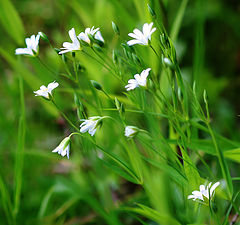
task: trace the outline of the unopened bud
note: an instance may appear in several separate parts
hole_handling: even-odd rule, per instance
[[[205,104],[208,104],[207,98],[207,94],[205,89],[204,88],[203,96]]]
[[[112,21],[112,25],[113,31],[114,31],[116,35],[120,35],[120,31],[117,25]]]
[[[165,66],[170,68],[173,69],[174,69],[174,65],[169,58],[162,56],[162,62]]]
[[[112,52],[112,59],[114,64],[118,64],[118,58],[116,53],[114,49]]]
[[[147,4],[148,8],[148,10],[151,15],[154,19],[156,18],[156,14],[154,10],[148,5],[150,4]]]
[[[39,36],[40,34],[41,39],[47,42],[49,42],[49,40],[45,33],[41,32],[38,32]]]
[[[92,85],[98,90],[102,90],[102,86],[97,82],[93,80],[91,80]]]

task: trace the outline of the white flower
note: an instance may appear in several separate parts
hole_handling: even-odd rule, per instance
[[[205,196],[208,200],[210,196],[210,200],[214,195],[214,191],[220,184],[220,182],[215,182],[217,183],[213,184],[213,186],[211,181],[206,187],[204,185],[200,185],[199,190],[200,191],[193,191],[191,196],[190,194],[188,197],[188,199],[193,199],[191,200],[196,201],[196,199],[203,201]]]
[[[149,23],[151,24],[146,23],[143,25],[142,32],[138,29],[134,29],[133,32],[128,34],[131,37],[135,39],[133,40],[131,40],[126,43],[129,45],[129,46],[137,44],[144,45],[148,45],[151,40],[151,37],[152,33],[156,31],[156,28],[153,28],[152,30],[153,22]]]
[[[152,68],[148,68],[148,69],[142,71],[140,75],[139,74],[135,74],[134,77],[136,79],[131,79],[128,81],[128,85],[125,86],[125,87],[127,90],[128,91],[135,89],[137,87],[141,86],[146,87],[147,83],[147,78],[151,69]]]
[[[90,117],[87,119],[83,119],[80,121],[84,121],[80,126],[80,132],[83,133],[87,132],[88,130],[88,133],[92,136],[94,135],[97,129],[98,124],[99,126],[99,121],[103,118],[99,116],[93,116],[95,117]]]
[[[27,48],[18,48],[15,50],[15,54],[18,55],[29,55],[34,56],[38,54],[38,46],[40,37],[39,33],[37,36],[33,35],[29,38],[26,38],[25,40]]]
[[[66,154],[68,159],[69,159],[70,142],[70,137],[65,137],[67,138],[64,138],[60,144],[51,152],[55,152],[54,153],[56,152],[62,156],[64,157]]]
[[[39,90],[35,91],[34,90],[35,96],[41,96],[46,98],[49,99],[51,94],[52,90],[59,86],[59,84],[58,83],[54,81],[55,82],[49,83],[47,87],[43,85],[41,86]]]
[[[89,44],[90,45],[91,43],[91,39],[90,41],[89,35],[93,36],[96,39],[102,42],[104,42],[104,40],[102,36],[100,30],[99,32],[99,28],[94,29],[94,25],[90,30],[90,28],[86,28],[85,31],[86,32],[81,32],[78,36],[79,40],[81,40]]]
[[[69,29],[69,34],[70,38],[72,41],[72,43],[66,42],[63,43],[63,48],[60,48],[63,50],[59,52],[59,54],[63,54],[64,53],[73,51],[77,50],[81,50],[80,42],[79,41],[76,35],[75,30],[73,27],[70,31]]]
[[[125,129],[125,136],[129,138],[130,138],[134,137],[137,132],[138,132],[138,128],[134,126],[126,126]]]

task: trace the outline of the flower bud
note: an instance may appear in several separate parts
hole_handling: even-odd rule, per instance
[[[118,64],[118,58],[116,53],[114,49],[112,52],[112,59],[114,64]]]
[[[115,104],[117,109],[119,110],[121,105],[121,104],[115,96]]]
[[[45,33],[41,32],[38,32],[39,36],[40,34],[41,39],[47,42],[49,42],[49,40]]]
[[[208,104],[207,95],[206,90],[204,88],[203,97],[205,104]]]
[[[139,128],[138,128],[134,126],[127,126],[125,127],[125,131],[124,135],[128,138],[130,139],[134,137],[139,132]]]
[[[112,21],[112,25],[113,31],[114,31],[116,35],[120,35],[120,31],[117,25]]]
[[[156,18],[156,14],[154,10],[148,5],[150,4],[147,4],[148,10],[151,15],[154,19]]]
[[[102,90],[102,86],[97,82],[93,80],[91,80],[92,85],[98,90]]]
[[[162,62],[164,66],[165,64],[165,66],[170,68],[173,69],[175,68],[174,65],[169,58],[162,56]]]
[[[160,36],[160,40],[163,47],[167,49],[171,46],[170,45],[167,35],[166,36],[163,32]]]

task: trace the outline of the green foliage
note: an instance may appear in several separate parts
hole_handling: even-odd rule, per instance
[[[240,157],[238,92],[239,88],[239,48],[240,32],[238,28],[240,17],[237,9],[240,5],[231,1],[197,1],[150,0],[144,1],[90,0],[32,1],[0,0],[0,67],[1,71],[0,86],[0,224],[18,225],[45,224],[97,224],[101,225],[166,224],[230,224],[239,222],[239,167]],[[93,36],[88,34],[89,42],[81,40],[81,48],[65,54],[58,55],[63,42],[70,42],[68,32],[74,26],[77,35],[92,26],[99,27],[105,43]],[[128,46],[127,41],[133,39],[127,35],[136,28],[141,30],[143,23],[151,23],[157,28],[145,46],[138,45]],[[39,54],[31,56],[14,56],[14,49],[25,47],[24,39],[40,31]],[[204,200],[193,201],[187,198],[192,192],[199,189],[199,185],[212,183],[221,182],[212,196],[204,196]],[[130,79],[150,67],[146,85],[141,84],[133,90],[127,91],[125,87]],[[60,84],[45,98],[36,95],[32,92],[54,81]],[[81,131],[84,122],[91,117],[96,129],[96,134]],[[65,150],[70,146],[70,160],[63,154],[51,153],[57,146]],[[61,147],[62,140],[67,137],[67,142]],[[125,129],[129,126],[129,135]]]

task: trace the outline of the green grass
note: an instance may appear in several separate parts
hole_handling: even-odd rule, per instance
[[[240,156],[238,91],[239,87],[239,51],[240,31],[238,27],[240,19],[238,11],[239,3],[220,1],[177,1],[171,0],[125,1],[110,0],[86,1],[80,0],[43,2],[26,0],[24,1],[2,0],[0,10],[0,67],[1,71],[0,86],[0,224],[16,225],[21,224],[89,224],[110,225],[159,224],[163,225],[184,224],[230,224],[234,222],[239,223],[239,168]],[[93,48],[83,46],[83,50],[61,55],[56,52],[64,41],[69,41],[68,31],[74,26],[77,34],[92,26],[100,27],[106,45],[95,44]],[[129,47],[126,42],[132,39],[127,35],[135,28],[142,29],[142,24],[153,22],[157,30],[152,35],[151,46],[136,45]],[[47,35],[48,41],[41,38],[38,57],[17,56],[14,49],[25,46],[24,39],[41,31]],[[204,202],[188,200],[188,196],[195,190],[199,190],[199,185],[220,181],[213,199],[209,201],[205,198]],[[128,92],[124,87],[133,76],[147,68],[151,68],[146,88],[139,87]],[[103,117],[94,136],[79,131],[81,120],[92,116],[99,116]],[[55,80],[60,84],[53,92],[53,99],[49,101],[41,97],[35,97],[33,92]],[[52,152],[64,138],[70,135],[71,140],[70,147],[70,159]],[[127,125],[138,127],[133,138],[124,137],[124,130]],[[112,21],[119,27],[119,35],[112,28]],[[165,64],[162,58],[168,58],[170,62]]]

